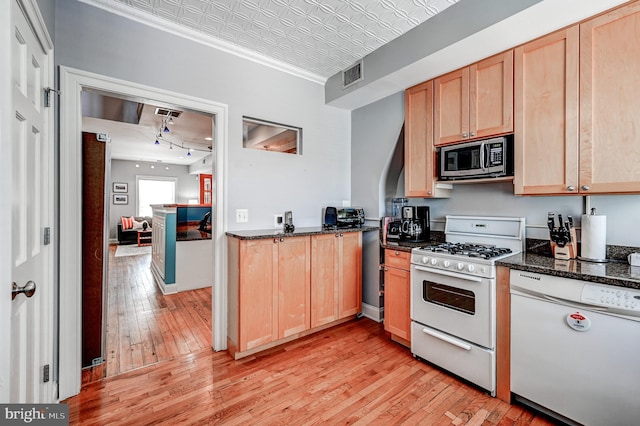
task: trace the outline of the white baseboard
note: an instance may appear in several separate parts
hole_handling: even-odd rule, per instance
[[[151,271],[154,278],[154,281],[163,294],[164,295],[177,293],[177,286],[173,284],[169,285],[166,284],[163,279],[153,262],[151,264]]]
[[[383,321],[384,315],[384,307],[376,307],[362,302],[362,316],[366,317],[379,323]]]

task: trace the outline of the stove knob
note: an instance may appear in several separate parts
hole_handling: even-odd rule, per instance
[[[450,261],[446,260],[443,262],[443,266],[446,268],[450,267],[451,264]]]
[[[437,260],[438,259],[435,258],[431,259],[431,264],[434,266],[438,265],[437,264]]]
[[[424,264],[428,264],[429,260],[429,258],[425,256],[425,257],[422,258],[422,263]]]
[[[463,270],[464,268],[464,264],[461,262],[456,265],[456,266],[458,270]]]
[[[474,272],[475,270],[475,266],[473,264],[469,264],[471,265],[468,265],[468,271],[470,272]]]

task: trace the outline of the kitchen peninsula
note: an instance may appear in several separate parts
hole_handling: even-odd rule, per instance
[[[210,263],[213,256],[213,243],[211,237],[211,205],[189,204],[165,204],[152,206],[153,212],[152,256],[151,269],[155,279],[163,294],[170,294],[199,288],[210,287],[213,281],[213,268]]]
[[[324,229],[320,227],[298,228],[292,233],[270,230],[227,232],[228,244],[228,348],[232,357],[238,359],[347,321],[362,311],[362,232],[377,231],[377,227],[364,226],[345,229]]]

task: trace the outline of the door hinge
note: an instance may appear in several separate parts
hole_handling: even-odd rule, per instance
[[[45,364],[43,368],[43,383],[45,383],[49,382],[50,378],[50,366],[49,364]]]
[[[59,97],[61,93],[60,90],[55,89],[48,87],[43,89],[44,91],[44,106],[47,107],[51,107],[51,92],[55,92]]]

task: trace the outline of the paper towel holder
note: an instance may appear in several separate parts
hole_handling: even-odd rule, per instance
[[[577,256],[578,260],[591,262],[594,263],[608,263],[609,261],[607,258],[601,259],[586,258],[581,256]],[[590,205],[590,197],[587,196],[586,205],[586,209],[589,213],[586,215],[590,215],[595,216],[596,210],[596,208],[591,208]],[[584,226],[581,226],[582,229],[584,229]],[[584,237],[584,235],[581,239],[581,241]],[[582,252],[582,247],[580,251]]]

